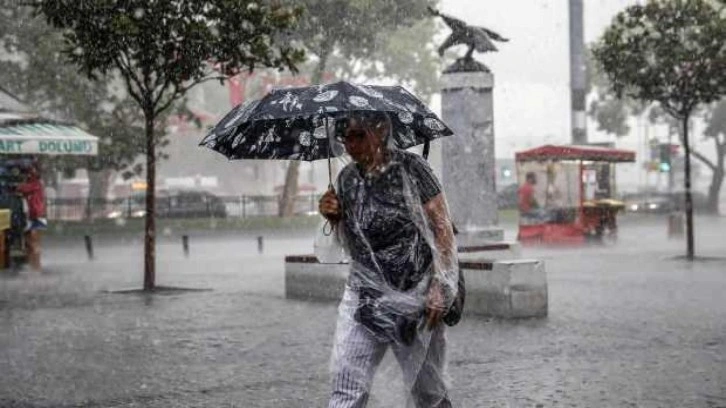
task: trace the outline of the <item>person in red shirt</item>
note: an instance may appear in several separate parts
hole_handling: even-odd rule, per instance
[[[28,217],[31,221],[40,221],[44,219],[45,215],[45,198],[43,185],[36,167],[31,167],[28,172],[27,180],[16,187],[16,191],[24,196],[28,203]],[[30,229],[39,229],[38,225],[35,226],[31,225]]]
[[[525,184],[520,187],[518,192],[519,204],[519,209],[522,214],[528,214],[533,212],[533,210],[538,209],[539,205],[536,200],[535,195],[534,187],[537,182],[535,173],[529,171],[526,175],[526,179]]]
[[[525,184],[520,187],[518,191],[518,196],[520,215],[521,219],[527,223],[538,223],[547,222],[548,218],[549,218],[545,209],[541,207],[535,196],[535,187],[537,183],[536,173],[532,172],[527,172],[525,179]]]
[[[28,226],[25,233],[26,249],[29,265],[36,270],[40,270],[40,231],[47,228],[47,223],[45,219],[45,202],[44,189],[37,166],[31,166],[28,171],[27,180],[16,187],[16,191],[22,195],[26,200],[28,204]]]

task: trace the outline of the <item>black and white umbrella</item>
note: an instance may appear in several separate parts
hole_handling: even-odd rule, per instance
[[[231,159],[270,159],[310,161],[334,157],[343,153],[342,147],[335,141],[336,121],[348,118],[353,112],[386,112],[391,119],[393,144],[397,147],[403,149],[425,143],[454,133],[418,98],[401,86],[358,85],[343,81],[336,83],[306,87],[274,89],[261,99],[249,101],[234,108],[207,134],[200,144],[220,153]]]

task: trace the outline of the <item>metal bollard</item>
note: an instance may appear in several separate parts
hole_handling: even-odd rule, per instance
[[[186,258],[187,257],[189,256],[189,239],[188,235],[184,235],[183,234],[182,239],[183,252]]]
[[[258,249],[258,253],[261,254],[263,253],[264,247],[263,236],[259,236],[257,237]]]
[[[89,260],[94,260],[94,253],[92,240],[90,235],[85,235],[84,238],[86,250],[88,257]]]

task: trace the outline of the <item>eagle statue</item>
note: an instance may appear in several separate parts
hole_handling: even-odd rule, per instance
[[[444,42],[438,49],[439,56],[443,56],[445,50],[455,45],[464,44],[470,47],[464,57],[465,60],[471,60],[474,51],[484,53],[498,50],[493,41],[504,42],[510,41],[495,32],[483,27],[471,26],[458,19],[442,13],[431,7],[427,8],[432,15],[441,17],[450,28],[452,32]]]

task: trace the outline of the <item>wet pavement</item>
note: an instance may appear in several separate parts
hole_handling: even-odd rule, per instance
[[[191,254],[185,259],[179,237],[162,238],[158,251],[158,284],[207,290],[164,292],[152,295],[112,292],[137,287],[142,280],[141,240],[116,238],[95,239],[96,261],[87,261],[82,239],[46,240],[44,273],[25,272],[0,277],[0,407],[325,407],[329,390],[328,367],[336,310],[336,304],[284,300],[283,255],[312,252],[312,237],[305,231],[293,234],[266,234],[264,253],[258,255],[256,234],[190,236]],[[458,407],[726,407],[726,258],[726,227],[726,218],[697,218],[699,255],[711,257],[692,264],[674,257],[685,252],[683,241],[665,239],[666,219],[654,217],[623,220],[620,240],[615,246],[573,249],[553,248],[524,248],[524,257],[546,259],[550,301],[549,318],[536,320],[502,321],[470,317],[448,332],[452,395]],[[376,378],[370,407],[402,407],[400,372],[388,356]]]

